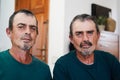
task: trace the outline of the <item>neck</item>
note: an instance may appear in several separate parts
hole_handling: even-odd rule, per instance
[[[31,54],[29,52],[31,51],[26,51],[17,49],[11,48],[9,52],[10,52],[10,53],[13,57],[14,58],[19,62],[25,64],[30,64],[32,60]]]
[[[77,57],[79,60],[80,61],[85,64],[88,65],[90,65],[94,63],[94,53],[93,53],[89,55],[85,55],[87,56],[80,55],[82,54],[77,52],[76,55],[77,53]]]

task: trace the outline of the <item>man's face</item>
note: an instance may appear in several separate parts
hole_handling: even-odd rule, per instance
[[[12,43],[12,47],[15,48],[19,48],[23,50],[28,50],[32,47],[35,42],[36,37],[37,35],[37,31],[36,33],[37,26],[35,17],[28,15],[27,15],[23,13],[19,13],[15,15],[13,22],[13,29],[11,30],[7,29],[7,33],[10,38]]]
[[[73,36],[70,36],[71,43],[72,43],[78,52],[85,56],[91,54],[92,54],[96,47],[99,36],[99,32],[98,34],[95,26],[95,23],[91,20],[86,20],[82,22],[80,20],[76,20],[73,24],[72,26],[72,30]]]

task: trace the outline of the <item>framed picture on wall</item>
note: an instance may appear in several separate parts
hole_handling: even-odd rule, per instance
[[[96,4],[93,3],[91,6],[92,11],[91,9],[92,14],[91,12],[92,16],[97,16],[95,17],[102,16],[109,17],[109,12],[111,12],[113,11],[109,8]]]

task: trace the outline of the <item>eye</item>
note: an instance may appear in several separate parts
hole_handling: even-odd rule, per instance
[[[76,32],[76,36],[81,37],[83,34],[83,32]]]
[[[24,29],[25,28],[25,24],[18,24],[18,28],[20,29]]]
[[[89,36],[93,35],[93,32],[95,31],[87,31],[87,33]]]
[[[36,31],[37,30],[37,26],[30,26],[30,28],[31,30]]]

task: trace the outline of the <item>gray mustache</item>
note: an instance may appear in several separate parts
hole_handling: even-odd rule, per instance
[[[80,48],[82,48],[84,44],[87,44],[88,46],[92,46],[92,43],[88,41],[84,41],[84,42],[80,44]]]

